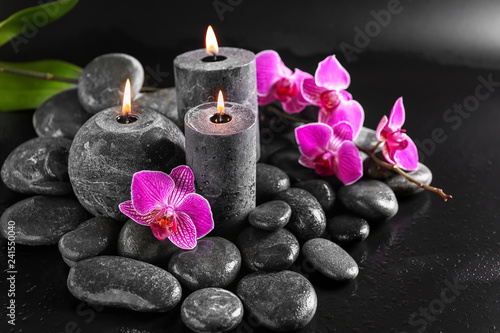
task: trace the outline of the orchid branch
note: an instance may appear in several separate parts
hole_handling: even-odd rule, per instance
[[[422,188],[438,194],[446,201],[452,198],[452,196],[444,193],[442,189],[427,185],[424,184],[418,181],[409,175],[401,169],[395,165],[383,161],[376,156],[373,149],[366,149],[362,147],[358,146],[357,147],[359,150],[369,155],[372,160],[379,165],[385,168],[392,170],[397,173],[401,175],[411,182],[417,185]]]

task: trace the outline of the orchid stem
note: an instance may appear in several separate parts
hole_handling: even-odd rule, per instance
[[[370,151],[371,151],[373,154],[378,147],[379,147],[382,142],[383,141],[378,141],[377,144],[372,147]]]
[[[373,149],[371,150],[363,148],[364,147],[357,146],[357,148],[370,156],[374,162],[381,166],[385,168],[390,169],[406,178],[406,179],[422,188],[438,194],[446,201],[452,198],[452,196],[444,193],[442,189],[427,185],[424,184],[418,181],[409,175],[397,166],[393,165],[381,160],[374,154]]]
[[[75,78],[69,78],[53,75],[55,74],[45,72],[41,72],[23,69],[16,68],[5,66],[0,66],[0,74],[1,72],[12,74],[44,80],[67,83],[77,85],[79,80]],[[159,88],[149,87],[143,87],[140,92],[154,92],[159,90]]]

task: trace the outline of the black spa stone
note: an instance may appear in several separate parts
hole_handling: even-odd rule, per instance
[[[142,93],[133,101],[133,104],[139,107],[143,107],[153,109],[161,113],[176,124],[178,127],[183,127],[179,119],[177,108],[176,92],[175,88],[164,88],[154,92]]]
[[[242,254],[243,261],[250,271],[277,271],[287,269],[293,265],[299,254],[300,248],[299,243],[293,234],[285,229],[279,229],[273,232],[263,230],[252,227],[247,227],[238,235],[237,244]]]
[[[181,320],[191,330],[198,333],[209,333],[226,332],[231,330],[237,326],[242,320],[244,311],[242,302],[236,295],[229,291],[219,288],[204,288],[196,291],[190,294],[183,302],[181,308]]]
[[[292,215],[286,228],[292,231],[299,239],[304,240],[320,237],[324,232],[326,228],[326,216],[318,200],[311,194],[305,190],[297,188],[291,188],[275,195],[274,200],[281,200],[289,204],[292,210]]]
[[[89,216],[85,209],[74,199],[62,197],[34,196],[18,202],[7,209],[0,218],[0,231],[6,238],[8,233],[9,221],[15,221],[15,241],[17,244],[30,245],[47,245],[56,244],[63,235],[74,229],[81,223],[89,218]]]
[[[317,296],[313,286],[306,278],[299,274],[291,271],[280,271],[282,272],[265,273],[261,272],[253,273],[244,277],[239,283],[237,287],[237,294],[242,301],[246,309],[263,327],[280,332],[297,330],[306,326],[314,316],[317,306]]]
[[[355,144],[359,146],[369,150],[378,143],[378,141],[376,137],[376,131],[370,128],[364,127],[363,126],[358,134],[358,135],[354,141]],[[381,147],[377,147],[377,151],[380,151]]]
[[[180,284],[170,273],[156,266],[129,258],[114,256],[98,256],[78,262],[70,270],[67,280],[67,285],[71,294],[81,301],[94,305],[105,306],[128,309],[141,312],[165,312],[170,310],[178,304],[182,295],[182,290]]]
[[[131,86],[131,92],[132,98],[138,94],[144,82],[144,70],[140,62],[132,56],[119,53],[113,53],[99,56],[90,62],[83,70],[78,81],[78,96],[81,104],[90,114],[94,114],[107,108],[122,104],[123,94],[126,80],[130,78]]]
[[[330,210],[333,207],[335,199],[335,195],[334,191],[331,186],[327,181],[318,179],[319,180],[308,180],[296,183],[294,187],[300,188],[305,190],[312,194],[318,201],[325,212]]]
[[[369,234],[370,228],[368,222],[363,218],[354,215],[348,214],[343,214],[341,215],[335,216],[327,221],[327,230],[331,237],[334,242],[339,243],[348,243],[352,242],[361,241],[367,238]]]
[[[305,258],[311,263],[313,267],[325,276],[333,280],[339,281],[350,280],[356,278],[359,272],[358,265],[350,255],[338,245],[326,239],[320,238],[308,240],[302,247],[302,252]]]
[[[272,200],[273,196],[278,193],[287,189],[290,188],[290,180],[287,174],[282,170],[274,166],[262,163],[257,163],[257,180],[256,184],[257,192],[257,201],[260,203]]]
[[[139,224],[130,219],[122,227],[118,237],[117,252],[121,256],[127,257],[150,263],[162,267],[167,267],[170,257],[180,249],[168,239],[162,240],[157,239],[153,234],[150,227]]]
[[[394,191],[397,196],[405,196],[410,195],[424,191],[424,188],[420,187],[414,183],[411,182],[405,178],[401,174],[392,173],[392,175],[383,181]],[[425,185],[430,185],[432,181],[433,176],[431,171],[428,167],[421,163],[418,163],[418,168],[413,171],[408,171],[407,174],[419,182]]]
[[[59,251],[64,258],[72,262],[76,262],[108,252],[113,253],[116,247],[116,243],[120,229],[119,225],[112,219],[101,217],[94,217],[82,223],[75,229],[62,236],[58,243]]]
[[[361,180],[351,185],[341,187],[338,193],[338,196],[343,205],[352,213],[365,218],[369,221],[376,221],[388,219],[394,216],[398,210],[398,203],[395,194],[389,186],[378,180]]]
[[[273,231],[283,227],[287,224],[291,216],[292,212],[290,206],[286,202],[279,200],[275,200],[264,203],[258,206],[250,212],[248,219],[250,224],[255,227],[264,230]]]
[[[234,281],[241,267],[241,255],[239,250],[232,242],[220,237],[206,237],[197,241],[197,246],[192,250],[180,250],[172,256],[168,265],[168,271],[174,275],[187,289],[194,290],[210,287],[225,287]]]
[[[75,194],[82,205],[95,216],[104,216],[125,222],[128,218],[119,211],[119,204],[131,199],[130,195],[133,173],[144,170],[153,170],[168,173],[175,167],[185,163],[184,136],[178,127],[171,121],[163,115],[151,109],[139,109],[132,105],[132,115],[137,116],[137,121],[129,124],[121,124],[116,120],[116,116],[121,113],[121,107],[114,107],[98,113],[88,120],[81,128],[75,137],[70,149],[68,167],[69,175]]]
[[[298,161],[301,155],[297,148],[289,148],[280,150],[271,156],[268,163],[277,167],[281,169],[286,172],[292,182],[298,182],[306,180],[314,179],[318,179],[319,177],[312,168],[310,169],[300,165]]]
[[[41,105],[37,108],[33,115],[33,125],[36,132],[39,137],[64,137],[69,139],[73,139],[79,129],[91,116],[81,105],[78,98],[78,94],[76,89],[69,89],[58,94],[48,99]]]
[[[26,194],[63,195],[72,193],[72,187],[69,181],[68,172],[68,155],[71,144],[71,139],[62,138],[35,138],[23,143],[11,152],[3,164],[1,171],[1,176],[5,185],[14,191]]]

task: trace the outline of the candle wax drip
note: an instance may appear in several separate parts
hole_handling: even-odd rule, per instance
[[[226,59],[227,59],[227,57],[213,53],[212,55],[208,56],[207,56],[203,58],[202,59],[203,62],[217,62],[222,61]]]
[[[214,115],[210,117],[211,122],[219,124],[222,123],[226,123],[230,122],[232,118],[230,115],[223,113],[215,113]]]
[[[129,124],[134,122],[138,120],[138,117],[134,115],[120,115],[116,117],[116,119],[119,123],[124,124]]]

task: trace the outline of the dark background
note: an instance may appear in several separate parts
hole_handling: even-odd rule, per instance
[[[335,52],[351,74],[352,82],[349,90],[364,107],[366,115],[365,127],[375,128],[382,115],[388,114],[397,97],[404,96],[407,115],[405,127],[419,146],[422,160],[434,173],[434,184],[453,194],[454,199],[445,204],[436,194],[424,193],[401,200],[399,213],[391,220],[373,226],[368,240],[347,249],[360,265],[360,274],[356,280],[345,284],[334,283],[303,267],[301,258],[294,268],[309,276],[317,290],[319,302],[316,316],[303,332],[499,332],[500,228],[498,221],[498,172],[500,139],[498,135],[500,93],[498,86],[492,86],[488,97],[474,105],[476,89],[484,79],[500,83],[500,38],[500,3],[494,0],[472,1],[401,1],[400,10],[363,45],[356,45],[356,28],[363,30],[375,21],[373,13],[388,9],[388,1],[185,1],[152,1],[82,0],[67,16],[41,29],[25,44],[7,44],[0,48],[0,59],[6,61],[27,61],[45,59],[60,59],[84,66],[96,56],[111,52],[125,52],[137,57],[146,68],[147,86],[173,86],[172,61],[177,54],[203,46],[206,27],[212,23],[221,45],[246,48],[256,52],[266,49],[278,50],[286,64],[313,73],[318,61]],[[139,314],[115,309],[93,310],[72,297],[65,286],[68,269],[61,259],[56,247],[29,247],[17,245],[17,332],[125,332],[144,333],[188,331],[180,322],[177,309],[167,314]],[[35,135],[31,125],[32,110],[0,113],[0,160],[4,159],[13,148]],[[20,9],[39,3],[36,1],[0,0],[0,21]],[[0,188],[0,206],[2,210],[22,197],[7,190],[2,184]],[[449,283],[462,286],[451,303],[440,303],[441,292]],[[3,314],[6,302],[6,261],[2,259],[0,295]],[[239,332],[262,332],[246,317]],[[340,47],[349,44],[360,51],[347,57]],[[9,330],[3,315],[0,321],[0,333]],[[434,307],[427,320],[420,311]],[[220,16],[213,3],[227,8]],[[460,113],[452,110],[465,104],[469,107]],[[2,244],[2,258],[6,257],[6,247]]]

